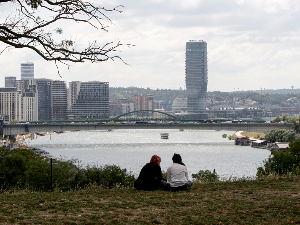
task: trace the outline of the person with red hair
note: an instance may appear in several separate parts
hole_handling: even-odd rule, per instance
[[[158,155],[153,155],[149,163],[148,163],[142,168],[137,180],[136,180],[134,184],[134,188],[139,190],[152,191],[160,189],[164,189],[167,185],[166,181],[162,176],[161,168],[160,165],[161,159]]]

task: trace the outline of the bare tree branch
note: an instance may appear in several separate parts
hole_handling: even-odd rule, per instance
[[[14,17],[8,17],[4,22],[0,24],[0,41],[4,43],[9,47],[16,48],[27,48],[34,51],[47,61],[52,61],[64,63],[73,62],[83,62],[88,61],[93,62],[101,62],[109,60],[119,59],[124,62],[119,56],[114,54],[120,46],[126,45],[130,48],[131,44],[124,44],[119,41],[117,43],[109,42],[99,46],[96,41],[91,42],[85,49],[81,50],[75,49],[75,43],[71,40],[55,41],[53,38],[53,31],[47,32],[44,30],[51,25],[57,24],[61,21],[73,21],[77,23],[86,23],[97,29],[101,29],[107,31],[108,27],[104,22],[112,23],[106,13],[115,12],[121,13],[122,4],[112,9],[108,9],[94,5],[91,3],[80,0],[0,0],[2,3],[12,2],[18,6],[17,12],[15,12]],[[43,19],[37,9],[45,10],[53,15],[50,19]],[[58,28],[56,33],[62,33],[62,29]]]

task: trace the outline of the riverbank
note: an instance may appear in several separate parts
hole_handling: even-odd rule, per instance
[[[55,191],[38,193],[27,191],[17,191],[13,193],[0,193],[0,224],[7,224],[232,224],[291,224],[300,223],[300,204],[299,177],[291,178],[270,179],[262,180],[208,183],[204,184],[195,184],[190,192],[165,192],[161,191],[149,192],[139,191],[132,189],[105,189],[93,188],[82,190],[66,192]]]

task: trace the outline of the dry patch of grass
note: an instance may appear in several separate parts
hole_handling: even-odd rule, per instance
[[[12,193],[1,193],[0,198],[0,224],[7,224],[232,224],[287,224],[300,223],[300,213],[299,186],[300,178],[281,178],[283,179],[225,182],[195,184],[190,192],[169,192],[157,191],[153,192],[139,191],[132,189],[106,189],[92,188],[83,190],[64,192],[50,192],[32,193],[24,191],[19,191]]]
[[[241,132],[242,135],[254,138],[257,138],[260,137],[258,138],[265,137],[265,133],[257,132],[243,132],[245,131]]]

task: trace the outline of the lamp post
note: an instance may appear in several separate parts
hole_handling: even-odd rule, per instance
[[[50,176],[50,188],[52,192],[53,190],[53,160],[54,159],[50,158],[50,169],[51,167]]]

